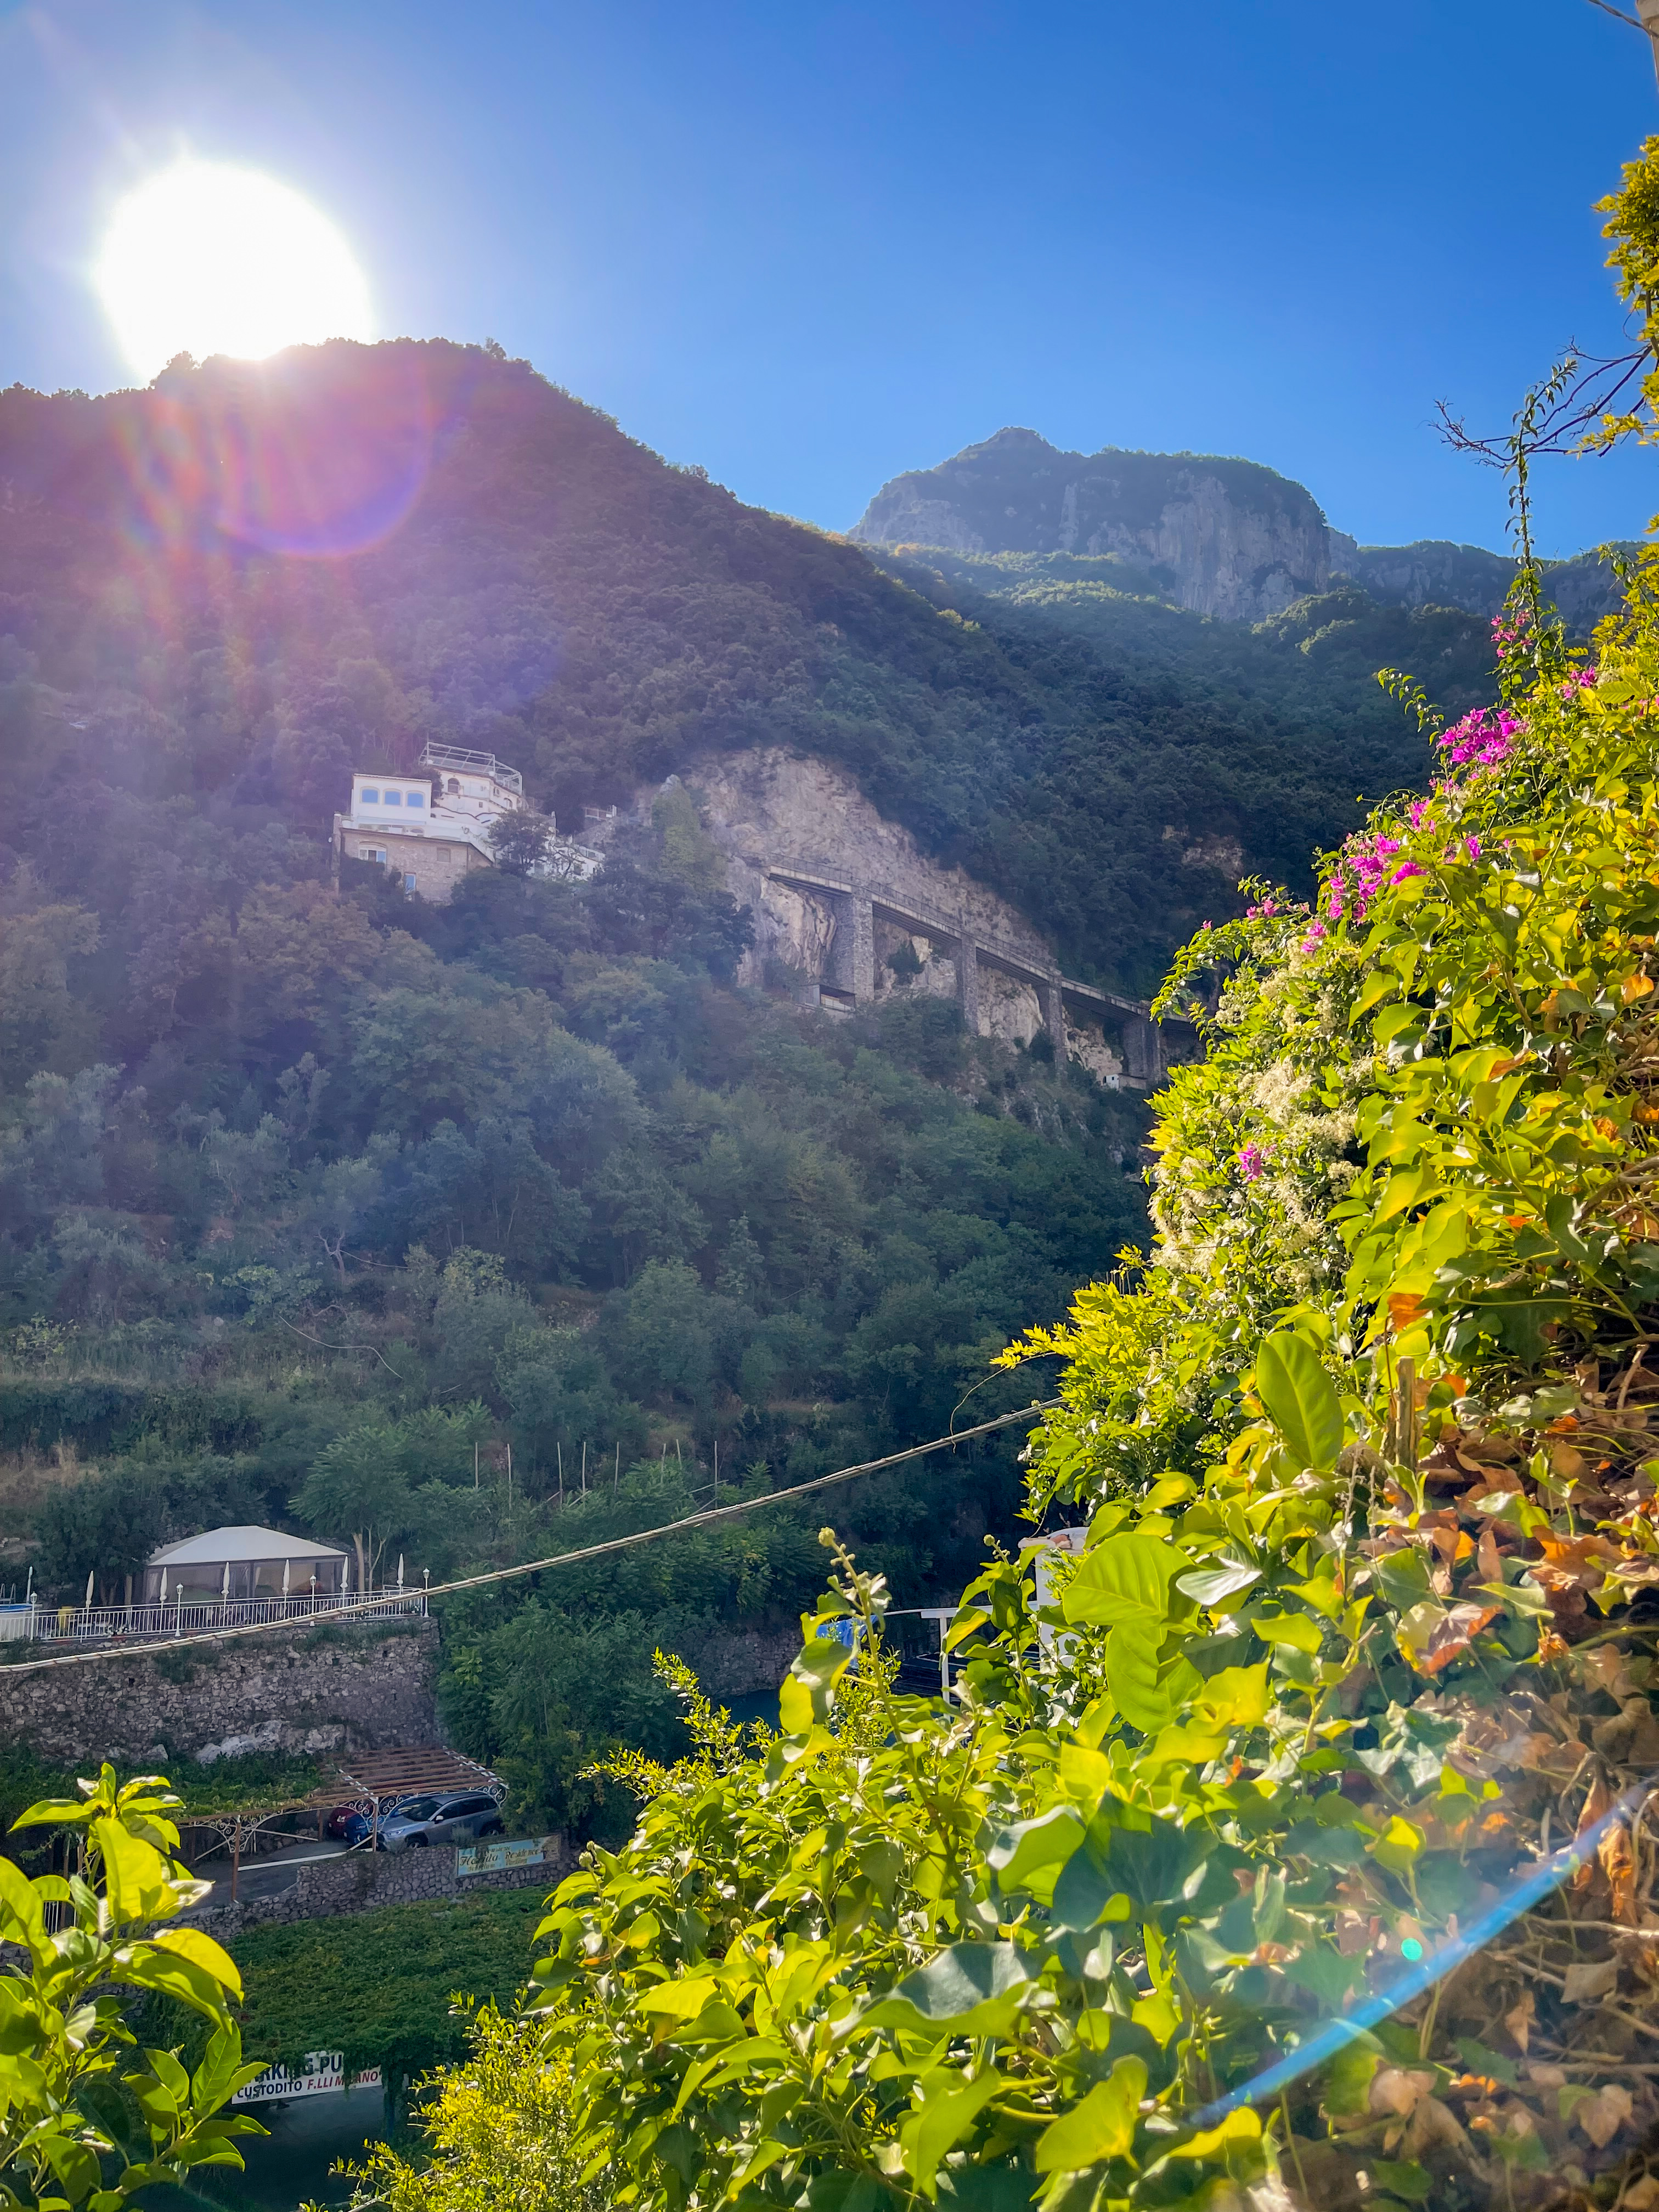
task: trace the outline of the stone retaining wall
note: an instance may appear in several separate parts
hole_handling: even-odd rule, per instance
[[[434,1692],[438,1644],[437,1624],[426,1621],[356,1630],[307,1624],[246,1638],[148,1656],[138,1646],[78,1665],[32,1671],[0,1667],[0,1742],[28,1744],[45,1759],[79,1765],[103,1758],[165,1770],[169,1764],[258,1750],[306,1753],[407,1747],[438,1740]]]
[[[186,1914],[184,1920],[227,1943],[252,1928],[372,1911],[384,1906],[464,1896],[481,1891],[540,1887],[550,1892],[569,1869],[573,1857],[562,1836],[550,1839],[555,1848],[543,1864],[460,1877],[454,1848],[428,1848],[394,1853],[360,1850],[344,1856],[302,1865],[292,1887],[277,1894]]]

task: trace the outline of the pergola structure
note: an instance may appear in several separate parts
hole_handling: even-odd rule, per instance
[[[396,1801],[416,1795],[445,1795],[464,1790],[486,1792],[501,1802],[507,1785],[489,1769],[444,1747],[423,1747],[348,1755],[340,1759],[332,1778],[315,1790],[264,1806],[220,1814],[185,1815],[180,1826],[210,1831],[219,1839],[203,1856],[227,1848],[231,1856],[231,1898],[236,1900],[241,1858],[272,1820],[314,1809],[319,1841],[326,1813],[349,1804],[363,1812],[371,1825],[371,1841],[377,1838],[383,1809]]]

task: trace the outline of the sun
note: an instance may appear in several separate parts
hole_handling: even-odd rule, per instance
[[[125,198],[116,210],[94,272],[96,289],[131,369],[148,380],[182,350],[201,360],[216,354],[258,360],[289,344],[371,337],[372,313],[366,281],[342,233],[301,194],[270,176],[229,165],[186,159],[151,177]]]

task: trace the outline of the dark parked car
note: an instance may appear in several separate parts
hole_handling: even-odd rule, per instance
[[[380,1846],[391,1853],[431,1845],[464,1845],[504,1832],[500,1806],[493,1796],[480,1791],[441,1796],[426,1796],[408,1800],[380,1823]]]
[[[369,1841],[373,1825],[370,1817],[358,1803],[346,1803],[336,1808],[326,1823],[326,1832],[354,1847]],[[382,1825],[396,1812],[414,1800],[412,1794],[382,1801],[380,1815]]]

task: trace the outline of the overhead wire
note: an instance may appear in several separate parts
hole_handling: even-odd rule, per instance
[[[1620,21],[1639,30],[1646,30],[1647,27],[1636,17],[1611,4],[1611,0],[1590,0],[1590,3]]]
[[[590,1546],[433,1586],[421,1594],[428,1601],[613,1555],[667,1537],[719,1523],[953,1447],[1021,1421],[1030,1422],[1060,1407],[1061,1400],[1042,1401],[888,1455],[828,1473],[783,1490],[764,1492]],[[290,1628],[298,1624],[291,1616],[137,1643],[115,1644],[0,1666],[0,1684],[19,1674],[115,1659],[124,1660]],[[385,1598],[368,1598],[299,1619],[331,1624],[354,1618],[384,1618]]]

